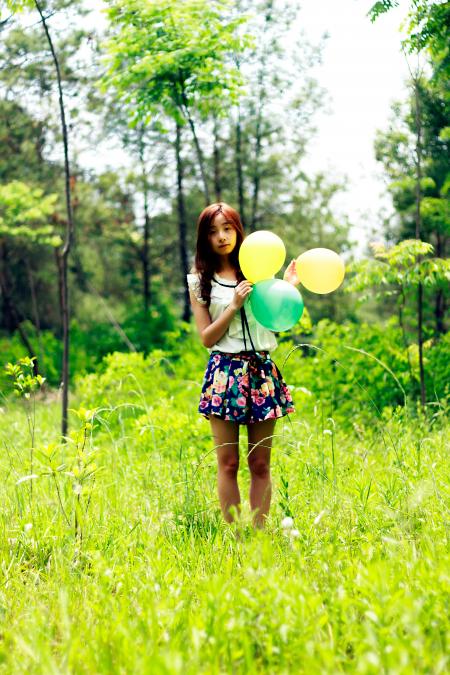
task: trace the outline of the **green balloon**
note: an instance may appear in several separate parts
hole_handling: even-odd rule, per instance
[[[297,323],[303,313],[304,305],[302,297],[299,291],[293,285],[286,281],[277,279],[267,279],[253,284],[253,289],[250,295],[250,302],[252,311],[257,321],[266,328],[276,332],[281,332],[287,330]]]

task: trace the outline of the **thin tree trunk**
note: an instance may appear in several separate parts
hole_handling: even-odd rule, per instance
[[[441,288],[437,290],[435,298],[435,319],[436,331],[438,336],[443,334],[446,332],[445,319],[445,295],[443,290]],[[445,254],[443,238],[437,232],[436,251],[436,257],[444,258]]]
[[[406,299],[403,284],[401,284],[400,288],[401,300],[398,304],[398,308],[399,324],[401,328],[404,347],[407,358],[410,379],[411,385],[414,380],[413,375],[413,371],[408,344],[404,322],[404,310],[406,306]]]
[[[253,188],[251,212],[250,229],[253,232],[256,228],[258,219],[259,197],[261,177],[260,162],[262,143],[262,136],[263,114],[266,93],[264,86],[267,51],[271,47],[266,45],[262,52],[260,69],[258,75],[258,106],[256,122],[255,139],[255,150],[253,168]],[[270,0],[266,3],[264,10],[265,11],[264,36],[269,28],[269,25],[272,19],[273,2]]]
[[[220,159],[219,140],[220,142],[219,133],[219,125],[217,117],[215,115],[214,120],[214,127],[213,134],[214,140],[213,151],[214,173],[214,186],[216,202],[222,202],[222,190],[221,179],[222,181],[221,172]]]
[[[68,258],[74,234],[74,227],[71,195],[68,139],[60,69],[59,63],[42,9],[38,0],[34,0],[37,9],[44,29],[55,66],[59,97],[59,103],[64,152],[65,185],[67,220],[66,237],[61,254],[60,278],[61,290],[61,308],[63,331],[62,391],[62,416],[61,429],[63,441],[66,437],[68,430],[68,404],[69,382],[69,354],[70,346],[68,274]]]
[[[142,250],[143,284],[144,313],[147,317],[151,303],[150,267],[150,228],[151,226],[149,213],[148,184],[144,153],[144,128],[139,129],[139,157],[142,175],[142,184],[144,203],[144,240]]]
[[[421,164],[422,156],[422,141],[421,137],[422,131],[422,125],[420,105],[420,100],[418,88],[418,80],[416,76],[413,81],[414,83],[415,105],[416,139],[416,173],[415,216],[415,233],[416,239],[420,239],[421,235],[421,214],[420,209],[422,196],[421,195],[421,188],[422,168]],[[425,378],[423,358],[423,287],[419,281],[417,298],[418,328],[417,338],[419,353],[419,368],[420,380],[421,402],[423,408],[426,403],[426,395]]]
[[[258,104],[258,110],[256,122],[255,139],[255,150],[253,168],[253,189],[251,210],[250,231],[254,232],[256,228],[259,202],[260,178],[260,169],[261,143],[262,139],[261,132],[263,106],[262,73],[260,76],[260,96]]]
[[[446,333],[445,315],[446,311],[446,305],[444,292],[442,289],[438,289],[435,299],[435,309],[436,331],[438,335],[442,335]]]
[[[191,311],[189,294],[189,290],[186,277],[189,271],[186,240],[187,228],[187,222],[185,205],[183,187],[183,163],[181,155],[181,127],[177,122],[176,127],[176,137],[175,144],[177,171],[177,203],[179,231],[179,247],[184,287],[184,298],[183,321],[190,322]]]
[[[36,329],[38,345],[39,345],[39,360],[44,373],[45,373],[43,350],[41,334],[41,330],[39,313],[35,286],[32,269],[27,258],[26,265],[28,278],[34,318],[34,322]]]
[[[238,107],[237,119],[235,131],[236,133],[236,146],[235,150],[236,164],[237,184],[238,200],[240,214],[242,223],[245,228],[246,221],[245,214],[244,191],[243,165],[242,150],[242,132],[241,123],[240,108]]]
[[[183,115],[187,120],[191,129],[199,165],[203,185],[203,189],[206,205],[210,204],[210,195],[206,173],[205,168],[205,163],[203,154],[197,135],[195,125],[190,113],[189,107],[184,88],[184,83],[181,75],[179,75],[180,93],[181,100],[178,104]]]

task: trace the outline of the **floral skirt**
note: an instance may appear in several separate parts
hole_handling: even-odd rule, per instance
[[[211,414],[226,420],[244,424],[279,418],[295,411],[290,392],[278,368],[267,352],[244,352],[233,354],[215,351],[211,353],[204,377],[198,411],[208,419]]]

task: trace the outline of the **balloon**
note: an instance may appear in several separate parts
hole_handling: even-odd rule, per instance
[[[286,252],[284,244],[280,237],[273,233],[265,230],[260,230],[247,236],[240,247],[239,256],[239,261],[241,269],[245,277],[250,281],[254,283],[274,276],[281,268],[285,260]]]
[[[296,263],[296,269],[299,280],[308,290],[320,294],[324,294],[329,293],[337,289],[341,284],[345,275],[345,268],[344,263],[338,254],[329,249],[323,248],[314,248],[298,256]]]
[[[287,330],[293,326],[300,318],[304,307],[303,300],[300,293],[293,285],[286,281],[278,279],[266,279],[255,284],[250,295],[250,303],[252,311],[257,321],[266,328],[273,331],[279,332]]]

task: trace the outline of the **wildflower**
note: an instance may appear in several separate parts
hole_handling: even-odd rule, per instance
[[[25,532],[29,532],[32,529],[33,525],[32,523],[26,523],[24,526],[24,530]]]
[[[292,538],[298,538],[300,535],[300,533],[298,529],[292,529],[290,532],[291,539]]]
[[[326,512],[326,510],[324,509],[317,515],[313,522],[314,525],[318,525],[321,520],[325,514]]]
[[[281,527],[284,529],[291,529],[293,526],[294,522],[292,517],[286,516],[281,522]]]

